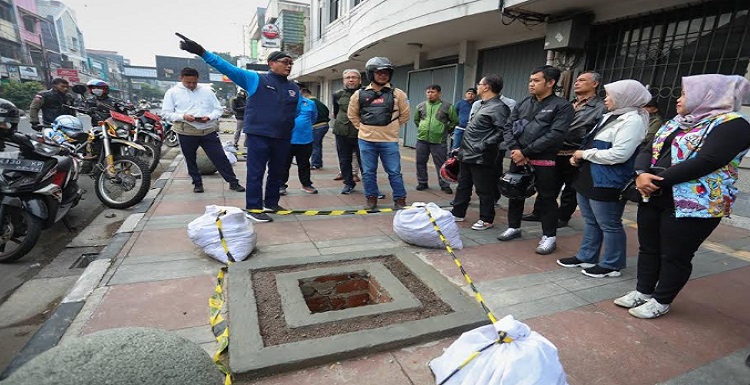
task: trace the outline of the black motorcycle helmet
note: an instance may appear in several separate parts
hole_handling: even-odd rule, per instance
[[[532,166],[526,166],[526,167],[516,172],[511,172],[509,171],[503,174],[498,184],[502,195],[510,199],[523,199],[531,197],[536,193],[535,184],[535,175]]]
[[[365,68],[369,81],[374,81],[374,72],[378,70],[388,70],[390,74],[389,80],[391,80],[394,72],[394,68],[392,64],[388,58],[382,57],[374,57],[367,61]]]
[[[4,136],[8,136],[17,130],[17,127],[20,120],[20,113],[16,106],[11,102],[5,99],[0,99],[0,134]]]

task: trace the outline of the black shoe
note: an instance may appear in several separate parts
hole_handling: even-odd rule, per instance
[[[343,189],[341,190],[341,194],[347,195],[352,193],[354,190],[354,186],[351,186],[345,185]]]
[[[537,222],[541,221],[540,217],[537,213],[531,212],[533,213],[525,214],[522,217],[523,222],[524,221],[528,221]]]
[[[238,183],[231,183],[229,189],[238,192],[244,192],[246,191],[245,188]]]
[[[264,210],[275,212],[282,211],[289,211],[286,209],[279,205],[264,205]]]
[[[428,184],[424,183],[420,183],[416,186],[416,190],[419,191],[425,190],[428,189]]]
[[[453,194],[453,190],[448,186],[441,188],[442,191],[447,194]]]
[[[564,220],[558,220],[557,224],[557,228],[561,228],[569,226],[568,225],[568,221]]]
[[[256,222],[262,223],[265,222],[272,222],[273,220],[270,216],[265,213],[247,213],[246,211],[246,217]]]
[[[454,206],[455,205],[454,200],[451,200],[449,203],[449,205]]]
[[[563,258],[556,260],[557,264],[564,267],[581,267],[585,269],[596,266],[592,263],[583,262],[574,256],[573,257]]]
[[[194,185],[193,192],[196,193],[204,193],[204,189],[202,185]]]

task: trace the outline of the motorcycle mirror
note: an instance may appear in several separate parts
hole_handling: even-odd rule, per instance
[[[80,85],[75,85],[72,87],[72,91],[75,93],[82,95],[84,95],[85,94],[87,90],[86,86],[82,85],[78,84]]]

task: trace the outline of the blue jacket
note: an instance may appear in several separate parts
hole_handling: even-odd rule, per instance
[[[315,102],[309,99],[300,96],[301,106],[301,110],[298,116],[295,118],[294,127],[291,140],[291,144],[308,144],[313,142],[313,125],[317,118],[317,108]]]
[[[261,74],[257,72],[239,68],[207,50],[202,57],[206,62],[228,77],[235,83],[246,90],[248,95],[244,118],[243,133],[282,139],[291,139],[294,121],[301,108],[301,98],[299,94],[299,87],[293,82],[272,72]]]
[[[472,102],[468,102],[468,101],[464,99],[456,103],[455,108],[458,113],[459,122],[458,125],[459,127],[466,128],[468,124],[470,113],[472,106]]]

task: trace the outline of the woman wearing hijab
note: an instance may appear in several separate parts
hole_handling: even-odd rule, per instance
[[[672,302],[689,279],[692,269],[691,261],[696,250],[718,225],[722,217],[729,215],[738,190],[735,186],[738,176],[737,167],[750,146],[750,124],[738,111],[744,98],[750,97],[750,82],[743,77],[712,74],[682,77],[682,95],[677,101],[677,116],[662,126],[651,144],[642,150],[636,158],[635,168],[637,173],[636,186],[645,200],[639,204],[637,216],[639,247],[636,290],[613,301],[617,305],[628,308],[631,315],[645,319],[656,318],[668,312]]]
[[[604,103],[609,112],[604,115],[598,125],[586,135],[580,150],[576,151],[570,159],[572,165],[579,167],[579,174],[575,184],[578,204],[585,222],[584,234],[576,256],[557,260],[558,264],[564,267],[583,267],[582,274],[596,278],[621,276],[620,270],[626,267],[626,234],[622,224],[622,217],[626,201],[620,200],[620,192],[633,175],[635,158],[638,147],[645,136],[648,125],[648,112],[642,107],[652,99],[649,92],[640,82],[633,80],[623,80],[604,85],[606,96]],[[600,252],[604,245],[604,254]]]

